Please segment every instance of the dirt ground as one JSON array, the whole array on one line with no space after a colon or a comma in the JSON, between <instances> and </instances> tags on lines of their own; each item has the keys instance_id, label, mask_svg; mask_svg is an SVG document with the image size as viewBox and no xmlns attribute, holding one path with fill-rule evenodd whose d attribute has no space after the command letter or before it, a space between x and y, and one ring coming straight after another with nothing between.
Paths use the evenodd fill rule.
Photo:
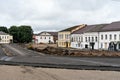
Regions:
<instances>
[{"instance_id":1,"label":"dirt ground","mask_svg":"<svg viewBox=\"0 0 120 80\"><path fill-rule=\"evenodd\" d=\"M90 71L86 70L73 70L63 69L59 69L43 68L35 68L31 67L19 66L12 66L0 65L0 80L119 80L120 78L120 72L110 71L98 71L88 70Z\"/></svg>"},{"instance_id":2,"label":"dirt ground","mask_svg":"<svg viewBox=\"0 0 120 80\"><path fill-rule=\"evenodd\" d=\"M29 47L27 46L28 49L30 49L40 52L47 54L54 55L58 55L65 56L63 55L72 56L98 56L98 57L102 56L105 57L103 56L112 57L118 57L119 56L120 58L120 51L114 51L100 50L96 50L82 49L83 50L79 49L67 48L61 48L57 47L57 44L33 44Z\"/></svg>"}]
</instances>

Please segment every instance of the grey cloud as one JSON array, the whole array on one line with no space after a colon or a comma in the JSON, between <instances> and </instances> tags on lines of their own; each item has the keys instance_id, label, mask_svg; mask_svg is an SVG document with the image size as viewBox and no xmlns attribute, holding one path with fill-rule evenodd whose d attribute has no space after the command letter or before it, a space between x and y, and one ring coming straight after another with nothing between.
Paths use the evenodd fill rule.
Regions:
<instances>
[{"instance_id":1,"label":"grey cloud","mask_svg":"<svg viewBox=\"0 0 120 80\"><path fill-rule=\"evenodd\" d=\"M68 27L84 23L87 24L105 23L114 21L115 20L120 20L119 14L120 2L119 2L116 0L18 0L1 0L0 6L1 4L0 11L0 25L10 26L13 25L31 25L33 28L35 32L37 32L45 30L54 30L58 31Z\"/></svg>"},{"instance_id":2,"label":"grey cloud","mask_svg":"<svg viewBox=\"0 0 120 80\"><path fill-rule=\"evenodd\" d=\"M85 11L90 11L97 10L103 7L107 4L110 4L108 3L112 0L68 0L70 1L66 0L61 0L59 1L62 8L63 7L65 9L69 9L69 10L73 9L73 10L77 9L78 10L79 9Z\"/></svg>"}]
</instances>

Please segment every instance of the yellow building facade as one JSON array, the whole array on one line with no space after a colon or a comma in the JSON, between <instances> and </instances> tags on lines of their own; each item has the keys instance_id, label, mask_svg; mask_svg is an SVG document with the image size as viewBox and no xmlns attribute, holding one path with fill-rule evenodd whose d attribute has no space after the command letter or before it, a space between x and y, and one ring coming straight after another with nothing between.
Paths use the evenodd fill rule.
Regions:
<instances>
[{"instance_id":1,"label":"yellow building facade","mask_svg":"<svg viewBox=\"0 0 120 80\"><path fill-rule=\"evenodd\" d=\"M58 47L64 47L69 48L71 45L71 36L70 38L71 34L72 32L73 34L73 32L82 28L87 25L83 24L82 25L74 26L66 29L58 32Z\"/></svg>"},{"instance_id":2,"label":"yellow building facade","mask_svg":"<svg viewBox=\"0 0 120 80\"><path fill-rule=\"evenodd\" d=\"M58 35L58 47L70 47L70 34L72 34L68 31L69 32L65 31L67 32L59 32Z\"/></svg>"}]
</instances>

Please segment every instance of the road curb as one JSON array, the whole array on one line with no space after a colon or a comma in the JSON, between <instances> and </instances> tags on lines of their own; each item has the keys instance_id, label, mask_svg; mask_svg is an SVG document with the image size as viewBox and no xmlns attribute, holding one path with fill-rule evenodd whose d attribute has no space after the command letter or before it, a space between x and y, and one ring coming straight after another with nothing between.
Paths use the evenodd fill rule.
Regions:
<instances>
[{"instance_id":1,"label":"road curb","mask_svg":"<svg viewBox=\"0 0 120 80\"><path fill-rule=\"evenodd\" d=\"M108 71L120 71L120 67L114 66L99 66L95 65L97 66L89 65L75 65L61 64L55 64L41 63L32 63L24 62L20 62L6 61L0 61L0 65L6 65L19 66L26 66L37 67L48 68L52 68L65 69L69 69L82 70L95 70Z\"/></svg>"}]
</instances>

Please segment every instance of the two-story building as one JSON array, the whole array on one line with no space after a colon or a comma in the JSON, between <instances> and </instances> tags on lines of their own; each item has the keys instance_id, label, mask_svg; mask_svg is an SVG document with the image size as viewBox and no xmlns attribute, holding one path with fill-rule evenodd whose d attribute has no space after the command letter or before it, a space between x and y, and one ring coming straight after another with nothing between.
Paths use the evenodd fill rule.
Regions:
<instances>
[{"instance_id":1,"label":"two-story building","mask_svg":"<svg viewBox=\"0 0 120 80\"><path fill-rule=\"evenodd\" d=\"M71 46L73 48L77 48L81 49L88 48L100 49L109 50L107 49L112 50L119 50L120 52L120 21L116 22L114 22L110 24L105 24L95 25L91 25L87 26L82 29L80 29L74 32L71 36L71 41L72 39Z\"/></svg>"},{"instance_id":2,"label":"two-story building","mask_svg":"<svg viewBox=\"0 0 120 80\"><path fill-rule=\"evenodd\" d=\"M35 43L56 43L56 42L58 38L58 32L47 32L45 31L38 34L36 34L35 33L34 38Z\"/></svg>"},{"instance_id":3,"label":"two-story building","mask_svg":"<svg viewBox=\"0 0 120 80\"><path fill-rule=\"evenodd\" d=\"M99 48L104 49L108 50L106 49L115 50L120 50L120 21L116 22L114 22L102 28L99 35L100 39L99 45L101 46Z\"/></svg>"},{"instance_id":4,"label":"two-story building","mask_svg":"<svg viewBox=\"0 0 120 80\"><path fill-rule=\"evenodd\" d=\"M88 45L88 44L83 42L85 42L85 36L84 33L93 27L91 26L86 25L86 26L76 31L71 34L71 47L73 48L77 48L82 49L89 46ZM89 40L86 41L87 43L88 41ZM87 46L86 47L86 45L87 45Z\"/></svg>"},{"instance_id":5,"label":"two-story building","mask_svg":"<svg viewBox=\"0 0 120 80\"><path fill-rule=\"evenodd\" d=\"M99 49L99 37L100 31L103 27L107 25L108 24L100 24L98 25L87 25L83 28L78 30L73 33L72 32L71 38L72 42L71 43L71 47L74 48L84 49L87 48Z\"/></svg>"},{"instance_id":6,"label":"two-story building","mask_svg":"<svg viewBox=\"0 0 120 80\"><path fill-rule=\"evenodd\" d=\"M13 36L10 35L4 32L0 31L0 44L3 44L12 43L13 39Z\"/></svg>"},{"instance_id":7,"label":"two-story building","mask_svg":"<svg viewBox=\"0 0 120 80\"><path fill-rule=\"evenodd\" d=\"M71 34L72 33L77 30L82 28L86 25L84 24L80 25L79 25L68 28L58 32L58 47L70 47L71 45L71 36L70 38Z\"/></svg>"}]
</instances>

